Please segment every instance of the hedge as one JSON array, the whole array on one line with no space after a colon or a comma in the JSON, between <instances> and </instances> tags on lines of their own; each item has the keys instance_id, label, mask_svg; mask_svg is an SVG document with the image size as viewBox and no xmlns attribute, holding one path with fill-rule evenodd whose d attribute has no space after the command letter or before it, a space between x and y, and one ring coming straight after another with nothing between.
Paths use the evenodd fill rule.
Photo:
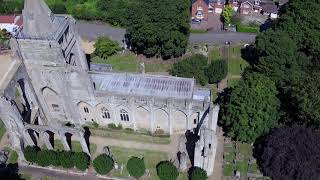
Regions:
<instances>
[{"instance_id":1,"label":"hedge","mask_svg":"<svg viewBox=\"0 0 320 180\"><path fill-rule=\"evenodd\" d=\"M113 168L113 163L114 163L112 158L109 156L105 154L100 154L100 155L96 157L93 161L93 165L95 170L98 174L105 175L109 173Z\"/></svg>"},{"instance_id":2,"label":"hedge","mask_svg":"<svg viewBox=\"0 0 320 180\"><path fill-rule=\"evenodd\" d=\"M127 165L127 169L130 175L138 179L140 177L144 175L146 169L145 165L144 160L143 158L133 157L132 157L128 160Z\"/></svg>"},{"instance_id":3,"label":"hedge","mask_svg":"<svg viewBox=\"0 0 320 180\"><path fill-rule=\"evenodd\" d=\"M260 30L261 29L257 26L252 26L240 24L237 24L236 28L237 30L237 32L241 32L252 33L258 33Z\"/></svg>"},{"instance_id":4,"label":"hedge","mask_svg":"<svg viewBox=\"0 0 320 180\"><path fill-rule=\"evenodd\" d=\"M177 169L172 162L168 161L163 161L158 164L156 170L157 168L157 173L160 179L163 180L176 180L179 175L179 173Z\"/></svg>"}]
</instances>

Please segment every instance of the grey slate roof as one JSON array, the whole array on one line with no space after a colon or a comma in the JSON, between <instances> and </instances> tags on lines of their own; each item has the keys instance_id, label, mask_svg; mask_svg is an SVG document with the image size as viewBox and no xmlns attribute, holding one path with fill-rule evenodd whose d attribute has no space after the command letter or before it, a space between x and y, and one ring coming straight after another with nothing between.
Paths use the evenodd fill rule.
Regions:
<instances>
[{"instance_id":1,"label":"grey slate roof","mask_svg":"<svg viewBox=\"0 0 320 180\"><path fill-rule=\"evenodd\" d=\"M277 5L271 4L265 4L261 6L263 7L262 8L264 12L268 13L272 13L277 14L278 13L278 9Z\"/></svg>"},{"instance_id":2,"label":"grey slate roof","mask_svg":"<svg viewBox=\"0 0 320 180\"><path fill-rule=\"evenodd\" d=\"M95 83L96 90L100 91L104 91L123 94L143 96L150 96L164 98L191 99L192 97L195 83L194 79L168 76L157 75L137 74L111 73L91 73L92 79Z\"/></svg>"}]
</instances>

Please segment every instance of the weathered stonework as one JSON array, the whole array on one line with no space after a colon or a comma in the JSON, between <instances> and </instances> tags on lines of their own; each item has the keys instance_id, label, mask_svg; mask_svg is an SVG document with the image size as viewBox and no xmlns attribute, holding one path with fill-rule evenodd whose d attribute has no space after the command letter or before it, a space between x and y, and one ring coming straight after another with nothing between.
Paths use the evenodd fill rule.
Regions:
<instances>
[{"instance_id":1,"label":"weathered stonework","mask_svg":"<svg viewBox=\"0 0 320 180\"><path fill-rule=\"evenodd\" d=\"M106 126L110 123L118 124L136 130L144 129L153 133L160 130L169 134L184 134L187 130L199 132L200 140L196 147L194 164L205 168L210 175L213 167L215 150L206 151L205 157L200 152L203 148L207 149L208 144L212 144L211 148L215 148L216 140L215 133L218 115L219 107L212 104L210 90L197 88L193 79L143 74L130 74L106 72L98 72L99 68L90 69L85 55L81 48L80 39L75 27L75 21L71 16L54 15L42 0L25 0L25 9L23 10L24 28L11 39L12 63L0 85L0 116L9 132L12 147L19 153L19 157L23 158L22 149L27 145L45 146L49 149L53 148L53 138L60 139L66 151L72 149L69 139L78 140L81 144L84 152L90 155L83 125L94 122L102 126ZM182 152L180 169L187 169L187 152Z\"/></svg>"}]
</instances>

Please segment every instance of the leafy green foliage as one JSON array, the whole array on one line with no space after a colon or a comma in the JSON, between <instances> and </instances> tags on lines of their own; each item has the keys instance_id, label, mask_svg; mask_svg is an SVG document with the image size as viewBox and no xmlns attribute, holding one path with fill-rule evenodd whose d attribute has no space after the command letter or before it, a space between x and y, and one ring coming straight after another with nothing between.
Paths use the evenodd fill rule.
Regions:
<instances>
[{"instance_id":1,"label":"leafy green foliage","mask_svg":"<svg viewBox=\"0 0 320 180\"><path fill-rule=\"evenodd\" d=\"M73 152L69 151L62 151L59 153L59 157L60 163L63 168L68 168L66 169L74 167L74 164L72 156L73 156Z\"/></svg>"},{"instance_id":2,"label":"leafy green foliage","mask_svg":"<svg viewBox=\"0 0 320 180\"><path fill-rule=\"evenodd\" d=\"M206 73L205 71L207 78L208 76L209 83L217 83L226 77L228 72L228 66L226 60L214 60L216 61L212 61L210 65L206 68Z\"/></svg>"},{"instance_id":3,"label":"leafy green foliage","mask_svg":"<svg viewBox=\"0 0 320 180\"><path fill-rule=\"evenodd\" d=\"M1 2L0 10L0 14L9 14L20 13L22 11L24 2L23 0L11 0L9 1L1 1L0 4Z\"/></svg>"},{"instance_id":4,"label":"leafy green foliage","mask_svg":"<svg viewBox=\"0 0 320 180\"><path fill-rule=\"evenodd\" d=\"M89 164L89 158L87 154L83 152L75 152L73 155L73 162L76 168L82 171L86 170L88 168Z\"/></svg>"},{"instance_id":5,"label":"leafy green foliage","mask_svg":"<svg viewBox=\"0 0 320 180\"><path fill-rule=\"evenodd\" d=\"M164 161L160 162L157 166L157 173L160 179L163 180L176 180L179 175L179 173L177 169L172 162L167 161Z\"/></svg>"},{"instance_id":6,"label":"leafy green foliage","mask_svg":"<svg viewBox=\"0 0 320 180\"><path fill-rule=\"evenodd\" d=\"M99 37L95 43L94 46L95 49L94 54L102 58L106 59L111 56L118 52L118 51L122 49L119 46L118 42L114 41L113 41L106 36L101 36L103 37Z\"/></svg>"},{"instance_id":7,"label":"leafy green foliage","mask_svg":"<svg viewBox=\"0 0 320 180\"><path fill-rule=\"evenodd\" d=\"M51 163L49 159L51 159L51 157L48 157L52 154L50 153L49 155L48 150L41 150L43 151L39 151L37 154L37 159L36 163L41 166L45 167L50 165Z\"/></svg>"},{"instance_id":8,"label":"leafy green foliage","mask_svg":"<svg viewBox=\"0 0 320 180\"><path fill-rule=\"evenodd\" d=\"M222 21L223 19L224 24L230 24L231 22L231 18L233 17L234 13L233 7L229 5L227 5L224 9L221 15L222 17Z\"/></svg>"},{"instance_id":9,"label":"leafy green foliage","mask_svg":"<svg viewBox=\"0 0 320 180\"><path fill-rule=\"evenodd\" d=\"M37 160L37 154L39 150L40 149L36 146L27 146L26 148L25 146L24 153L25 159L30 162L36 162Z\"/></svg>"},{"instance_id":10,"label":"leafy green foliage","mask_svg":"<svg viewBox=\"0 0 320 180\"><path fill-rule=\"evenodd\" d=\"M190 178L190 180L206 180L207 178L207 174L205 170L201 168L197 167L195 167L192 172Z\"/></svg>"},{"instance_id":11,"label":"leafy green foliage","mask_svg":"<svg viewBox=\"0 0 320 180\"><path fill-rule=\"evenodd\" d=\"M227 101L227 104L222 106L224 110L222 110L222 124L224 125L227 135L237 140L245 142L253 142L260 136L268 133L270 129L276 127L280 116L279 112L280 106L280 102L277 96L278 92L273 81L266 77L255 73L247 77L239 81L239 82L232 91Z\"/></svg>"},{"instance_id":12,"label":"leafy green foliage","mask_svg":"<svg viewBox=\"0 0 320 180\"><path fill-rule=\"evenodd\" d=\"M141 53L147 56L160 56L164 58L177 57L183 55L188 43L189 29L190 28L189 21L189 13L190 1L186 0L178 0L174 1L168 0L156 1L158 0L136 0L131 5L128 12L128 17L127 32L126 36L129 41L134 52Z\"/></svg>"},{"instance_id":13,"label":"leafy green foliage","mask_svg":"<svg viewBox=\"0 0 320 180\"><path fill-rule=\"evenodd\" d=\"M145 165L144 160L143 158L133 157L132 157L128 160L127 165L127 169L130 175L138 179L140 177L144 175L146 169Z\"/></svg>"},{"instance_id":14,"label":"leafy green foliage","mask_svg":"<svg viewBox=\"0 0 320 180\"><path fill-rule=\"evenodd\" d=\"M54 3L52 4L48 4L49 8L51 9L53 13L58 14L66 14L67 12L66 5L61 1L54 1Z\"/></svg>"},{"instance_id":15,"label":"leafy green foliage","mask_svg":"<svg viewBox=\"0 0 320 180\"><path fill-rule=\"evenodd\" d=\"M112 158L109 156L105 154L100 154L100 155L96 157L93 161L93 165L95 170L98 174L105 175L109 173L113 168L113 163L114 163Z\"/></svg>"},{"instance_id":16,"label":"leafy green foliage","mask_svg":"<svg viewBox=\"0 0 320 180\"><path fill-rule=\"evenodd\" d=\"M171 70L170 71L171 74L175 76L191 78L195 78L198 83L202 85L206 85L208 81L208 80L204 72L205 69L207 65L207 58L204 56L199 54L195 54L190 57L187 58L174 64Z\"/></svg>"}]
</instances>

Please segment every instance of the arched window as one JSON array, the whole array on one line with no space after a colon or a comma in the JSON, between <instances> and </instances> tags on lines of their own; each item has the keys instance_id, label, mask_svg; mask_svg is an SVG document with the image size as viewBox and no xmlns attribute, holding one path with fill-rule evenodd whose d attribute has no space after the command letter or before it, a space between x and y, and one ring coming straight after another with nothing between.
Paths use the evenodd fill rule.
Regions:
<instances>
[{"instance_id":1,"label":"arched window","mask_svg":"<svg viewBox=\"0 0 320 180\"><path fill-rule=\"evenodd\" d=\"M85 106L84 108L84 112L87 113L89 113L89 111L88 107Z\"/></svg>"},{"instance_id":2,"label":"arched window","mask_svg":"<svg viewBox=\"0 0 320 180\"><path fill-rule=\"evenodd\" d=\"M109 109L107 109L103 107L101 110L102 114L102 118L106 119L110 119L110 114L108 110Z\"/></svg>"},{"instance_id":3,"label":"arched window","mask_svg":"<svg viewBox=\"0 0 320 180\"><path fill-rule=\"evenodd\" d=\"M121 111L120 109L120 117L121 121L129 121L129 119L128 112L122 109Z\"/></svg>"}]
</instances>

